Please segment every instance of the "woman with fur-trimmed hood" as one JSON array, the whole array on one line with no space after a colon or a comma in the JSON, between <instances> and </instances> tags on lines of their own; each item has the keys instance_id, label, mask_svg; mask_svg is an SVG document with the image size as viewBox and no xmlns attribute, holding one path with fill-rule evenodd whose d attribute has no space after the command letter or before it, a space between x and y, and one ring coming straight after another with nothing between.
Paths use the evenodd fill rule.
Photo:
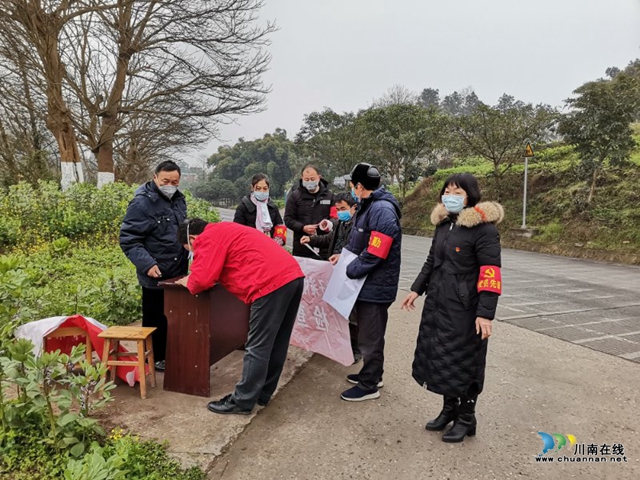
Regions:
<instances>
[{"instance_id":1,"label":"woman with fur-trimmed hood","mask_svg":"<svg viewBox=\"0 0 640 480\"><path fill-rule=\"evenodd\" d=\"M475 404L483 388L488 340L502 287L500 238L496 225L504 218L503 208L496 202L480 202L480 193L477 180L472 174L455 174L446 180L440 192L441 201L432 212L431 219L436 228L429 255L401 307L407 311L415 309L414 303L418 296L426 294L413 365L413 377L421 386L444 397L442 410L435 420L427 422L426 429L432 431L444 430L452 420L454 425L442 436L444 442L462 442L465 436L474 436L476 431Z\"/></svg>"}]
</instances>

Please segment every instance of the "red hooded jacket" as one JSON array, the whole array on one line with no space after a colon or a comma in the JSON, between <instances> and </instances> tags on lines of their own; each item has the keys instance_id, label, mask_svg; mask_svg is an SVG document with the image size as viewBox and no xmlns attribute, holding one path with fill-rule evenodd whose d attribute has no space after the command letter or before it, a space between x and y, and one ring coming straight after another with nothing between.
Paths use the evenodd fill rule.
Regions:
<instances>
[{"instance_id":1,"label":"red hooded jacket","mask_svg":"<svg viewBox=\"0 0 640 480\"><path fill-rule=\"evenodd\" d=\"M208 224L202 234L198 235L192 245L194 255L187 287L192 294L197 294L210 288L219 283L231 293L248 304L271 293L298 278L305 277L297 261L284 249L268 236L253 228L230 222Z\"/></svg>"}]
</instances>

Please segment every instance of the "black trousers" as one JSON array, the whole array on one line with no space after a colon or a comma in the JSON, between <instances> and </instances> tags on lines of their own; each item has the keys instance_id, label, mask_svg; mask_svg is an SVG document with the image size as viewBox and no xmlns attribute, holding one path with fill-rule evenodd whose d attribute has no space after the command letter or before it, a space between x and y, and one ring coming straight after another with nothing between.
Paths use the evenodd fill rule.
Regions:
<instances>
[{"instance_id":1,"label":"black trousers","mask_svg":"<svg viewBox=\"0 0 640 480\"><path fill-rule=\"evenodd\" d=\"M167 319L164 313L164 289L153 289L142 287L142 323L143 327L155 327L157 330L153 332L152 339L155 361L163 361L166 357L167 331Z\"/></svg>"},{"instance_id":2,"label":"black trousers","mask_svg":"<svg viewBox=\"0 0 640 480\"><path fill-rule=\"evenodd\" d=\"M360 351L363 357L363 366L359 373L359 381L358 386L365 391L377 390L377 384L382 378L383 373L384 355L385 335L388 318L388 309L391 304L389 303L382 304L357 301L354 307L358 330L358 342Z\"/></svg>"},{"instance_id":3,"label":"black trousers","mask_svg":"<svg viewBox=\"0 0 640 480\"><path fill-rule=\"evenodd\" d=\"M286 360L291 335L302 296L304 284L304 278L299 278L281 287L270 294L258 299L251 305L249 325L249 333L244 353L242 378L236 386L233 399L237 405L246 408L253 408L258 399L267 403L275 391Z\"/></svg>"},{"instance_id":4,"label":"black trousers","mask_svg":"<svg viewBox=\"0 0 640 480\"><path fill-rule=\"evenodd\" d=\"M358 344L358 340L359 330L355 313L355 310L350 313L349 319L349 326L351 346L352 350L354 354L360 354L360 350Z\"/></svg>"}]
</instances>

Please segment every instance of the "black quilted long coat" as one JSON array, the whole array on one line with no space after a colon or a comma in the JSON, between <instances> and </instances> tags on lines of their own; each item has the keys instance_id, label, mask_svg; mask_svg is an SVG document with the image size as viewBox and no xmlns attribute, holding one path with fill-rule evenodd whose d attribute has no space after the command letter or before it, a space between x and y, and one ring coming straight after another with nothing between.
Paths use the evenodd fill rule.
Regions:
<instances>
[{"instance_id":1,"label":"black quilted long coat","mask_svg":"<svg viewBox=\"0 0 640 480\"><path fill-rule=\"evenodd\" d=\"M424 305L413 365L412 374L418 384L436 393L452 397L475 396L483 390L488 340L481 340L481 336L476 333L475 321L478 316L493 320L497 306L499 292L477 291L481 266L501 267L501 251L499 234L495 225L503 219L503 209L498 203L484 202L474 207L466 208L458 215L449 215L441 204L436 207L431 216L432 223L437 226L428 258L410 290L420 294L427 293Z\"/></svg>"}]
</instances>

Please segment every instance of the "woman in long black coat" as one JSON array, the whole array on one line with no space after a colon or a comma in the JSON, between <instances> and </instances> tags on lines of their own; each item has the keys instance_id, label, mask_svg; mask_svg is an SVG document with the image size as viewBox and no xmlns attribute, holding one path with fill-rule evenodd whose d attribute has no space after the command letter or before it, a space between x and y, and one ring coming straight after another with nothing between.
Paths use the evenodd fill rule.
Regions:
<instances>
[{"instance_id":1,"label":"woman in long black coat","mask_svg":"<svg viewBox=\"0 0 640 480\"><path fill-rule=\"evenodd\" d=\"M488 340L502 287L500 238L496 226L504 217L502 206L493 202L480 202L480 193L477 181L471 174L456 174L447 179L441 191L441 201L432 212L431 219L436 228L429 255L401 308L413 311L416 298L426 292L427 296L424 305L413 365L413 376L418 384L433 392L443 396L443 408L438 417L427 423L426 430L441 431L453 420L453 426L443 437L444 442L462 442L465 436L475 436L476 429L475 404L483 388Z\"/></svg>"}]
</instances>

